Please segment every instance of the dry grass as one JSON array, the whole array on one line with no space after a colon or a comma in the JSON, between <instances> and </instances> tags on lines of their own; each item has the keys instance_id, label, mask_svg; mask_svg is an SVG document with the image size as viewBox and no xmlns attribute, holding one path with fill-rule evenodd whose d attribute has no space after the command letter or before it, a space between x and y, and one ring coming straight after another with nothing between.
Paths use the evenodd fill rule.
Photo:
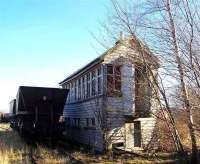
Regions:
<instances>
[{"instance_id":1,"label":"dry grass","mask_svg":"<svg viewBox=\"0 0 200 164\"><path fill-rule=\"evenodd\" d=\"M0 163L6 164L15 163L31 163L32 159L38 163L65 163L70 159L68 158L58 154L53 150L41 145L36 145L36 147L31 146L27 144L20 138L16 132L14 132L10 129L8 124L0 124Z\"/></svg>"},{"instance_id":2,"label":"dry grass","mask_svg":"<svg viewBox=\"0 0 200 164\"><path fill-rule=\"evenodd\" d=\"M9 129L9 124L0 124L0 127L3 127L4 129L0 129L0 164L16 164L33 163L33 161L36 163L46 163L51 164L58 163L56 164L71 163L89 163L110 164L114 163L121 164L143 164L166 163L174 163L174 161L170 159L158 158L159 157L153 158L148 158L146 159L137 157L133 158L123 156L117 156L114 160L108 155L95 155L89 152L85 151L85 149L81 147L76 147L72 144L67 148L61 150L57 148L52 149L52 148L39 144L32 146L29 145L20 138L17 133Z\"/></svg>"}]
</instances>

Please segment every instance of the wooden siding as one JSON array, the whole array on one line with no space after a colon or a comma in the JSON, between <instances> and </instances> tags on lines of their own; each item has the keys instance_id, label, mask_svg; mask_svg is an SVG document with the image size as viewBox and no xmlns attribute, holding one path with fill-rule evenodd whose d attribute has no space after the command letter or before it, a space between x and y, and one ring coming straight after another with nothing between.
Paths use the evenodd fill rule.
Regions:
<instances>
[{"instance_id":1,"label":"wooden siding","mask_svg":"<svg viewBox=\"0 0 200 164\"><path fill-rule=\"evenodd\" d=\"M123 142L126 148L134 148L134 141L136 136L134 134L134 123L125 123L125 115L134 115L136 109L135 104L135 64L132 59L138 60L136 59L139 58L139 54L134 51L129 49L125 46L118 44L116 48L104 56L104 60L101 64L103 67L103 83L102 87L103 92L102 96L90 98L82 101L78 101L73 103L67 102L64 109L64 116L67 118L80 118L80 127L66 127L66 134L75 140L81 143L89 145L94 149L100 151L105 149L104 144L104 137L100 127L100 123L96 122L96 127L91 128L87 128L86 124L86 118L95 117L98 121L97 115L94 114L97 109L101 111L101 113L106 113L103 117L106 124L104 128L108 129L105 138L106 136L107 142L107 147L111 148L113 144ZM107 64L120 65L121 67L121 95L110 97L106 96L107 81L106 66ZM137 120L135 120L140 122L141 130L141 143L142 147L146 146L150 142L154 128L155 124L155 118L140 118ZM85 71L80 77L85 75ZM90 68L91 72L94 68ZM156 105L154 105L154 109L156 109ZM97 99L99 100L97 104Z\"/></svg>"},{"instance_id":2,"label":"wooden siding","mask_svg":"<svg viewBox=\"0 0 200 164\"><path fill-rule=\"evenodd\" d=\"M98 121L98 114L95 112L101 112L102 108L102 97L98 97L100 98L90 99L90 100L77 103L66 104L64 108L64 117L69 118L80 118L80 127L74 127L73 123L72 125L73 119L69 128L68 126L66 129L66 134L73 139L81 143L91 146L94 150L101 151L103 150L103 136L101 132L100 127L101 123L99 122ZM95 118L95 126L93 127L87 127L87 118Z\"/></svg>"}]
</instances>

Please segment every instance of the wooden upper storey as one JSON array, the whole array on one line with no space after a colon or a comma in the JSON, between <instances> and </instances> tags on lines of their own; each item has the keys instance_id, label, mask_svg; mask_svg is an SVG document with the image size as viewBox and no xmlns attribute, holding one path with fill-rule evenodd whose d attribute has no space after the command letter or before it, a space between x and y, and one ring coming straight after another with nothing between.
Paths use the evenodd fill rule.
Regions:
<instances>
[{"instance_id":1,"label":"wooden upper storey","mask_svg":"<svg viewBox=\"0 0 200 164\"><path fill-rule=\"evenodd\" d=\"M68 98L68 103L72 103L84 100L105 94L109 96L115 95L120 96L121 94L121 66L125 63L129 63L140 64L144 62L154 66L155 68L159 67L159 60L151 53L149 49L136 39L134 38L130 38L125 40L120 40L116 42L115 46L111 48L102 55L94 60L65 79L59 83L63 88L71 89Z\"/></svg>"}]
</instances>

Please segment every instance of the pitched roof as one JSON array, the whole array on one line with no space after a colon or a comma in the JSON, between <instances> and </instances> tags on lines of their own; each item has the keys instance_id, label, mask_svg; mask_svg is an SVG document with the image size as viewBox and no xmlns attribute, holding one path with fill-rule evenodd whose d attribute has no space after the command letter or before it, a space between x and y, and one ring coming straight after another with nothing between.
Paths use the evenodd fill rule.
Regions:
<instances>
[{"instance_id":1,"label":"pitched roof","mask_svg":"<svg viewBox=\"0 0 200 164\"><path fill-rule=\"evenodd\" d=\"M96 58L92 61L83 67L79 69L75 72L73 73L62 81L58 83L60 84L60 85L64 83L73 77L77 75L81 72L85 70L86 68L90 68L89 67L101 62L103 59L103 55L100 56Z\"/></svg>"},{"instance_id":2,"label":"pitched roof","mask_svg":"<svg viewBox=\"0 0 200 164\"><path fill-rule=\"evenodd\" d=\"M143 43L135 36L132 36L126 39L122 40L121 39L117 41L115 45L111 48L109 49L101 55L96 58L81 68L76 71L60 82L59 81L59 85L61 85L65 83L73 78L77 77L80 74L85 72L89 69L97 64L98 64L104 61L104 57L108 54L112 52L116 49L119 44L124 44L124 42L132 40L134 40L138 46L142 47L143 51L149 55L152 60L150 61L154 61L154 62L159 65L158 62L159 64L159 59L154 55L153 54L148 47L149 46L147 46Z\"/></svg>"},{"instance_id":3,"label":"pitched roof","mask_svg":"<svg viewBox=\"0 0 200 164\"><path fill-rule=\"evenodd\" d=\"M101 55L96 58L84 66L73 73L63 80L64 81L59 82L59 85L61 85L65 83L67 81L74 77L79 75L79 74L84 72L86 71L93 66L95 66L97 64L101 63L104 59L105 56L117 46L115 44L115 46L109 49Z\"/></svg>"}]
</instances>

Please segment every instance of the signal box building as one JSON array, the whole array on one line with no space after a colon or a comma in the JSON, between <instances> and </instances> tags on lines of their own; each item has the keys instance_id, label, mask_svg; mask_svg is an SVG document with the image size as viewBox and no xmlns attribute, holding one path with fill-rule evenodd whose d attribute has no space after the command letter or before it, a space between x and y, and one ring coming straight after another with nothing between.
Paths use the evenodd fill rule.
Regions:
<instances>
[{"instance_id":1,"label":"signal box building","mask_svg":"<svg viewBox=\"0 0 200 164\"><path fill-rule=\"evenodd\" d=\"M121 36L114 46L107 51L102 55L91 62L59 83L64 88L70 89L70 90L64 109L64 115L66 122L66 135L76 141L88 145L96 151L102 151L107 150L115 146L120 146L125 149L134 150L143 150L150 144L154 129L156 120L153 113L156 111L156 103L153 98L154 93L152 77L151 76L156 75L159 64L157 59L144 44L143 44L135 37L125 38ZM150 74L147 68L151 68L152 72Z\"/></svg>"}]
</instances>

